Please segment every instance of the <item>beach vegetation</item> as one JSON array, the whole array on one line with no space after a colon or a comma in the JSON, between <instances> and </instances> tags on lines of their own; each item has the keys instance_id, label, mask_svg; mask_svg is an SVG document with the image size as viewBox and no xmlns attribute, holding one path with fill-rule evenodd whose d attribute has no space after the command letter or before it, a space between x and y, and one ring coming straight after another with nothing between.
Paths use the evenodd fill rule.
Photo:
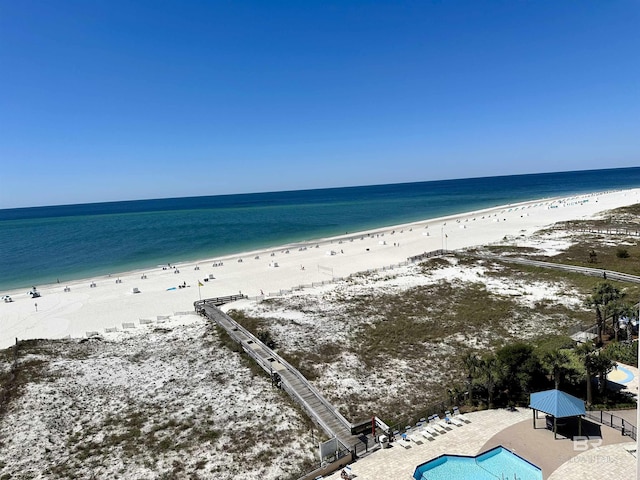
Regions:
<instances>
[{"instance_id":1,"label":"beach vegetation","mask_svg":"<svg viewBox=\"0 0 640 480\"><path fill-rule=\"evenodd\" d=\"M627 248L622 248L620 247L616 249L616 257L620 259L626 259L631 257Z\"/></svg>"},{"instance_id":2,"label":"beach vegetation","mask_svg":"<svg viewBox=\"0 0 640 480\"><path fill-rule=\"evenodd\" d=\"M427 406L437 399L440 403L465 402L476 408L481 405L525 404L532 389L551 388L557 384L577 392L585 376L583 363L573 351L573 341L566 335L573 326L594 324L594 312L584 302L593 292L596 279L575 273L511 264L506 260L487 259L469 252L452 254L423 261L411 271L412 279L408 283L406 273L355 276L318 296L298 294L284 296L237 315L235 319L248 328L268 328L277 344L279 354L298 369L353 421L368 417L374 408L377 415L393 423L401 411L404 419L425 415ZM384 382L398 393L379 395ZM433 369L437 370L437 376L423 374Z\"/></svg>"},{"instance_id":3,"label":"beach vegetation","mask_svg":"<svg viewBox=\"0 0 640 480\"><path fill-rule=\"evenodd\" d=\"M208 479L214 470L216 478L232 478L231 465L255 462L266 465L277 462L284 478L298 478L300 469L307 469L314 452L297 448L311 438L306 417L285 393L272 387L264 372L258 376L243 364L243 355L229 350L234 342L220 338L215 327L203 320L188 327L179 327L166 332L150 332L114 342L82 342L70 340L41 340L19 343L17 363L7 404L17 421L0 416L0 431L3 437L0 475L8 475L17 468L28 478L43 474L50 479L114 476L125 478L137 476L140 466L167 478L197 478L198 472ZM25 434L47 457L46 470L20 453ZM0 375L8 371L13 359L13 348L2 352L3 366ZM112 464L119 464L118 470L108 470ZM40 432L37 438L29 432L34 429ZM221 374L226 375L227 381L220 383ZM8 386L3 377L2 388Z\"/></svg>"},{"instance_id":4,"label":"beach vegetation","mask_svg":"<svg viewBox=\"0 0 640 480\"><path fill-rule=\"evenodd\" d=\"M599 268L640 276L640 263L627 260L640 257L640 221L636 215L640 210L640 203L612 210L598 218L559 222L547 229L538 232L526 239L505 238L501 243L471 250L476 252L485 251L506 256L520 256L536 260L580 266L591 267L597 264ZM566 245L558 249L552 245L551 252L546 249L545 244L559 240ZM529 242L531 246L521 244Z\"/></svg>"}]
</instances>

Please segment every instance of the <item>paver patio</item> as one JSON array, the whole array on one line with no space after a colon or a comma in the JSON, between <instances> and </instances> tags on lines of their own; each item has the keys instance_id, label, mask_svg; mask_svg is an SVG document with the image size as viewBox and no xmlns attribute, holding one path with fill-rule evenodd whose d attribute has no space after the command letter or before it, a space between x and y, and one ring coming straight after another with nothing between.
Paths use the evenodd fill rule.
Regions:
<instances>
[{"instance_id":1,"label":"paver patio","mask_svg":"<svg viewBox=\"0 0 640 480\"><path fill-rule=\"evenodd\" d=\"M476 455L497 445L502 445L542 468L544 480L566 480L634 479L636 470L636 458L623 447L636 444L630 438L611 428L592 423L586 429L592 436L575 448L572 441L559 435L555 441L551 431L544 429L544 418L537 419L537 429L533 428L533 411L527 408L522 408L514 413L503 409L482 411L465 414L472 422L438 436L432 441L425 440L419 443L396 440L390 448L379 450L351 464L351 471L357 480L368 480L411 479L416 466L443 454ZM340 471L324 478L332 480L340 480ZM589 448L585 452L580 448Z\"/></svg>"}]
</instances>

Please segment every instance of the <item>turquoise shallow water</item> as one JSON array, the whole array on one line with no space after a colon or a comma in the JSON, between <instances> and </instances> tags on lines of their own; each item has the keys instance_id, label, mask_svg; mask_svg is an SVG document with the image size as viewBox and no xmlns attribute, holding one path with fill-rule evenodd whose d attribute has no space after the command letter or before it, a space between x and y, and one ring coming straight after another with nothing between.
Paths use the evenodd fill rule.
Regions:
<instances>
[{"instance_id":1,"label":"turquoise shallow water","mask_svg":"<svg viewBox=\"0 0 640 480\"><path fill-rule=\"evenodd\" d=\"M640 187L640 168L554 173L314 190L120 202L0 210L0 290L83 278L164 264L217 256L431 218L523 201L605 190Z\"/></svg>"},{"instance_id":2,"label":"turquoise shallow water","mask_svg":"<svg viewBox=\"0 0 640 480\"><path fill-rule=\"evenodd\" d=\"M540 469L509 451L501 447L499 447L482 454L477 457L477 463L480 468L489 472L496 477L502 479L517 478L521 480L542 480L542 473Z\"/></svg>"}]
</instances>

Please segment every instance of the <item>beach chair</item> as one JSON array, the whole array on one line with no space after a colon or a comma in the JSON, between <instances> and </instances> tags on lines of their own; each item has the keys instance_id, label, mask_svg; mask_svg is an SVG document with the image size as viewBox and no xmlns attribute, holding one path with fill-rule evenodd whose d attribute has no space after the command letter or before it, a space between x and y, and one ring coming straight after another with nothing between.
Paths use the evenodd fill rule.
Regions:
<instances>
[{"instance_id":1,"label":"beach chair","mask_svg":"<svg viewBox=\"0 0 640 480\"><path fill-rule=\"evenodd\" d=\"M438 414L434 414L433 417L435 424L441 427L447 431L449 431L453 429L450 421L451 420L447 421L449 419L442 419Z\"/></svg>"},{"instance_id":2,"label":"beach chair","mask_svg":"<svg viewBox=\"0 0 640 480\"><path fill-rule=\"evenodd\" d=\"M430 435L434 437L439 435L440 433L435 429L428 425L427 425L423 427L423 430L430 434Z\"/></svg>"},{"instance_id":3,"label":"beach chair","mask_svg":"<svg viewBox=\"0 0 640 480\"><path fill-rule=\"evenodd\" d=\"M464 414L460 413L459 407L455 406L454 408L453 406L453 413L456 418L466 423L471 423L471 420L467 417Z\"/></svg>"},{"instance_id":4,"label":"beach chair","mask_svg":"<svg viewBox=\"0 0 640 480\"><path fill-rule=\"evenodd\" d=\"M437 424L433 418L434 417L430 417L431 422L429 425L430 428L434 429L437 433L441 434L448 433L446 432L450 429L446 429L443 427L438 423Z\"/></svg>"},{"instance_id":5,"label":"beach chair","mask_svg":"<svg viewBox=\"0 0 640 480\"><path fill-rule=\"evenodd\" d=\"M425 428L420 428L422 429L418 430L418 434L420 435L424 438L429 441L434 441L435 439L433 435Z\"/></svg>"},{"instance_id":6,"label":"beach chair","mask_svg":"<svg viewBox=\"0 0 640 480\"><path fill-rule=\"evenodd\" d=\"M450 417L445 417L445 421L448 420L449 422L457 427L460 427L464 425L465 423L458 419L452 416Z\"/></svg>"},{"instance_id":7,"label":"beach chair","mask_svg":"<svg viewBox=\"0 0 640 480\"><path fill-rule=\"evenodd\" d=\"M464 422L456 418L452 415L450 411L445 411L445 421L459 427L464 425Z\"/></svg>"}]
</instances>

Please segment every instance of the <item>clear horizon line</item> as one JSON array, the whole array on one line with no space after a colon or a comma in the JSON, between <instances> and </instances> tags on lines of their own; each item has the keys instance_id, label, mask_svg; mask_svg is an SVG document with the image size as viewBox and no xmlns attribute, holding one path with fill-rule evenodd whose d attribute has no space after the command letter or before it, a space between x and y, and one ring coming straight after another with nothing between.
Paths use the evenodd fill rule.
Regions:
<instances>
[{"instance_id":1,"label":"clear horizon line","mask_svg":"<svg viewBox=\"0 0 640 480\"><path fill-rule=\"evenodd\" d=\"M272 190L265 190L261 191L228 193L209 195L183 196L175 196L147 198L133 198L117 200L106 200L75 203L67 203L40 205L5 207L0 207L0 211L61 207L66 207L120 203L153 201L160 200L174 200L181 199L251 195L284 193L300 191L302 192L370 187L376 187L386 185L401 185L421 183L454 181L465 180L495 178L526 176L554 174L559 174L577 172L588 172L610 170L620 170L640 168L640 166L632 167L617 167L593 169L550 171L531 173L524 173L482 176L478 176L455 178L445 178L430 180L424 180L405 182L379 183L359 185L351 185L296 189Z\"/></svg>"}]
</instances>

